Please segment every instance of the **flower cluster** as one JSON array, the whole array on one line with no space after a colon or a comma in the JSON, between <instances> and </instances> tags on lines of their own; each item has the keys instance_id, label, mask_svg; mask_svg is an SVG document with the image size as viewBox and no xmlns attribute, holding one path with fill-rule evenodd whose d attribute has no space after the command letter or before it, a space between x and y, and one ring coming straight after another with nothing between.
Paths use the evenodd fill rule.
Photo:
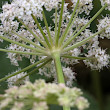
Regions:
<instances>
[{"instance_id":1,"label":"flower cluster","mask_svg":"<svg viewBox=\"0 0 110 110\"><path fill-rule=\"evenodd\" d=\"M9 88L4 95L0 95L0 99L3 99L0 102L0 110L8 108L10 108L10 110L29 110L27 109L36 110L48 110L49 108L47 104L54 104L62 106L71 107L75 107L79 109L77 110L83 110L89 106L88 102L85 98L81 96L82 94L81 90L77 88L69 88L67 87L63 84L57 84L59 85L48 83L46 84L44 80L36 80L34 84L30 83L31 82L26 82L26 84L20 87L18 87L14 86L13 88Z\"/></svg>"},{"instance_id":2,"label":"flower cluster","mask_svg":"<svg viewBox=\"0 0 110 110\"><path fill-rule=\"evenodd\" d=\"M106 28L105 31L104 31L100 34L100 38L104 39L105 36L106 38L110 39L110 17L104 17L104 18L100 20L98 25L97 28L98 26L98 31L99 31L104 28Z\"/></svg>"},{"instance_id":3,"label":"flower cluster","mask_svg":"<svg viewBox=\"0 0 110 110\"><path fill-rule=\"evenodd\" d=\"M72 12L68 10L67 5L69 4L64 2L64 0L13 0L11 4L7 3L3 5L2 10L4 10L0 14L0 18L1 24L0 29L0 41L6 40L11 43L8 48L4 49L0 49L0 51L8 52L8 58L10 58L11 63L19 67L18 61L21 61L25 57L29 59L32 65L24 69L23 68L24 72L34 67L35 67L39 70L39 74L44 75L48 77L54 77L55 81L58 81L57 72L55 67L59 67L55 64L61 59L61 64L63 65L61 73L63 70L65 80L67 85L71 86L73 82L74 76L74 72L69 68L69 64L73 64L78 63L78 60L83 60L86 65L91 67L91 69L95 69L99 70L103 68L108 66L110 57L106 53L106 51L101 49L98 44L99 44L98 37L103 38L105 37L109 39L110 37L110 17L105 17L99 20L99 24L97 25L98 31L94 34L89 28L91 23L105 8L110 9L110 4L109 0L100 0L103 6L93 17L88 19L85 16L81 17L81 13L89 14L93 7L92 0L71 0L73 4L72 7L73 7ZM48 22L46 14L48 15L50 22ZM59 55L60 59L56 59L57 55ZM49 62L51 62L45 66L44 65ZM46 25L41 25L44 23ZM40 68L44 66L44 68ZM37 69L33 70L34 71ZM9 77L5 78L6 79Z\"/></svg>"},{"instance_id":4,"label":"flower cluster","mask_svg":"<svg viewBox=\"0 0 110 110\"><path fill-rule=\"evenodd\" d=\"M85 12L88 16L89 14L91 9L92 11L93 7L93 3L92 5L93 0L80 0L79 6L81 9L80 8L80 13ZM74 8L75 6L75 5L77 2L77 0L72 0L73 6Z\"/></svg>"},{"instance_id":5,"label":"flower cluster","mask_svg":"<svg viewBox=\"0 0 110 110\"><path fill-rule=\"evenodd\" d=\"M29 81L29 76L26 77L22 80L19 79L23 77L28 74L25 72L21 72L21 73L11 77L7 79L8 85L9 88L15 86L13 85L18 85L19 86L23 84L25 84L26 81ZM22 69L18 69L18 70L14 72L14 73L19 71ZM20 80L20 81L19 82L19 80ZM13 73L12 73L12 74L13 74Z\"/></svg>"},{"instance_id":6,"label":"flower cluster","mask_svg":"<svg viewBox=\"0 0 110 110\"><path fill-rule=\"evenodd\" d=\"M57 78L56 74L57 76L56 70L54 64L54 62L50 62L52 63L49 63L42 68L40 68L38 74L43 75L49 78L53 77L54 79L54 81L52 82L57 83L58 83ZM70 67L68 67L62 66L63 71L66 85L70 87L72 87L73 82L75 79L75 72L72 71Z\"/></svg>"},{"instance_id":7,"label":"flower cluster","mask_svg":"<svg viewBox=\"0 0 110 110\"><path fill-rule=\"evenodd\" d=\"M94 57L94 60L93 58L90 62L90 60L86 60L84 61L86 65L90 65L90 66L93 70L98 68L101 69L105 66L108 66L106 65L110 62L108 60L110 57L109 55L105 54L105 50L103 50L100 48L96 49L98 48L95 49L94 47L93 49L89 50L87 56L88 57ZM102 62L103 62L103 63L102 64Z\"/></svg>"},{"instance_id":8,"label":"flower cluster","mask_svg":"<svg viewBox=\"0 0 110 110\"><path fill-rule=\"evenodd\" d=\"M106 8L106 9L110 10L110 0L100 0L101 2L101 4L103 7L106 2L108 5Z\"/></svg>"}]
</instances>

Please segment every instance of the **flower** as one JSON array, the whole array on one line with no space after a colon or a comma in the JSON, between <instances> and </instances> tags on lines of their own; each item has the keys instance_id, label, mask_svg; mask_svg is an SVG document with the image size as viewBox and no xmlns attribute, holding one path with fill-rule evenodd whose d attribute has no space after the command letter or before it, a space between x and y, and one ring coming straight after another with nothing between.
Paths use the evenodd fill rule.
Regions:
<instances>
[{"instance_id":1,"label":"flower","mask_svg":"<svg viewBox=\"0 0 110 110\"><path fill-rule=\"evenodd\" d=\"M102 30L101 29L105 28L107 29L104 29L106 30L101 33L100 34L100 38L104 39L105 37L109 39L110 39L110 25L107 24L110 24L110 17L109 16L107 17L107 16L103 18L104 19L99 20L99 23L97 27L98 27L98 31ZM107 28L106 28L106 27L107 27Z\"/></svg>"},{"instance_id":2,"label":"flower","mask_svg":"<svg viewBox=\"0 0 110 110\"><path fill-rule=\"evenodd\" d=\"M61 17L61 4L64 2L60 0L50 0L52 1L44 0L28 0L23 0L21 3L21 0L17 1L13 0L11 4L6 3L2 6L3 11L0 15L0 19L2 23L1 27L2 29L0 33L3 39L6 38L13 40L15 42L10 41L11 43L7 49L7 50L11 50L8 54L8 58L10 59L11 63L17 66L19 66L18 61L22 61L22 58L25 57L29 59L32 64L34 64L37 60L38 59L42 59L47 56L48 58L48 56L53 58L52 54L53 54L54 51L57 51L57 46L54 46L54 45L56 41L54 40L56 35L55 28L53 29L54 25L59 25L59 24ZM74 58L73 59L67 60L69 59L62 58L62 62L63 62L68 65L68 64L73 63L78 63L78 59L75 58L76 57L83 56L81 55L86 56L86 53L85 53L81 51L85 50L89 53L91 49L91 46L95 48L96 45L98 49L98 34L94 35L89 29L86 29L88 27L90 27L90 20L84 17L82 18L78 16L77 15L83 12L84 12L89 15L90 9L91 11L93 7L92 0L81 0L80 2L77 0L72 0L73 6L73 13L69 12L67 7L68 3L64 3L61 25L59 35L61 35L58 37L62 39L57 39L60 41L59 46L59 51L61 56L70 53L69 55L73 56ZM101 38L105 37L109 38L109 32L110 28L109 23L110 18L109 17L105 17L104 19L99 20L98 28L98 32L100 32L100 36ZM76 47L71 49L71 48L74 44L79 43L85 39L87 39L91 36L95 36L95 40L91 40L93 41L87 45L85 42L83 45L79 45ZM56 13L53 12L49 17L51 20L51 16L54 23L53 27L47 23L45 15L45 10L48 14L49 13L53 10L54 10L54 12L57 7ZM38 20L45 21L45 27L41 26ZM101 2L105 3L106 2L109 7L109 3L107 0L105 1L101 0ZM47 70L45 68L44 73L44 74L50 77L51 75L46 74ZM108 65L107 61L104 65L102 63L103 67ZM79 33L78 33L84 26L85 30L83 30ZM65 51L65 48L70 48L68 51ZM42 74L42 70L39 70L39 73ZM74 11L76 6L76 14ZM101 69L101 68L97 68L99 67L98 65L96 69ZM84 47L81 50L80 46ZM72 17L74 13L75 14L74 17ZM14 54L14 51L18 51L16 52ZM56 28L57 30L58 32L58 28ZM51 65L55 65L53 64L51 63ZM69 28L65 28L68 27L69 25ZM38 57L35 56L38 55ZM103 31L101 30L104 29ZM108 58L110 57L105 57Z\"/></svg>"},{"instance_id":3,"label":"flower","mask_svg":"<svg viewBox=\"0 0 110 110\"><path fill-rule=\"evenodd\" d=\"M8 85L8 87L13 87L15 85L19 85L23 84L27 81L29 81L29 76L27 76L22 80L19 79L23 77L28 74L25 72L21 72L21 73L11 77L7 79ZM21 70L22 69L18 69L18 70L12 73L12 74Z\"/></svg>"},{"instance_id":4,"label":"flower","mask_svg":"<svg viewBox=\"0 0 110 110\"><path fill-rule=\"evenodd\" d=\"M63 84L59 84L45 83L45 81L43 80L36 80L34 84L33 84L30 82L26 82L26 84L19 87L13 87L8 89L4 95L2 95L3 99L0 103L0 110L7 108L9 106L10 109L13 110L23 110L23 109L27 110L27 108L29 109L36 110L36 107L39 110L49 110L48 104L54 104L62 106L75 107L79 109L80 110L85 110L83 109L88 108L88 102L83 96L82 98L82 93L80 89L73 87L75 88L69 88L67 87ZM15 91L17 92L14 92Z\"/></svg>"},{"instance_id":5,"label":"flower","mask_svg":"<svg viewBox=\"0 0 110 110\"><path fill-rule=\"evenodd\" d=\"M101 69L105 66L109 64L108 58L109 60L110 56L105 53L105 50L103 50L100 48L95 48L97 49L93 48L93 50L91 47L91 51L90 49L88 53L86 56L89 57L94 57L94 59L90 61L91 60L84 60L84 61L86 65L92 67L90 68L94 70L95 69L96 71L97 68Z\"/></svg>"},{"instance_id":6,"label":"flower","mask_svg":"<svg viewBox=\"0 0 110 110\"><path fill-rule=\"evenodd\" d=\"M105 8L109 10L110 10L110 1L108 0L99 0L101 1L101 5L104 6L104 4L108 4L109 5Z\"/></svg>"},{"instance_id":7,"label":"flower","mask_svg":"<svg viewBox=\"0 0 110 110\"><path fill-rule=\"evenodd\" d=\"M80 13L84 12L88 15L90 12L91 9L92 11L93 7L93 3L92 5L93 0L80 0L79 7L81 7ZM72 0L73 6L74 8L75 6L75 5L77 2L77 0Z\"/></svg>"},{"instance_id":8,"label":"flower","mask_svg":"<svg viewBox=\"0 0 110 110\"><path fill-rule=\"evenodd\" d=\"M87 100L82 97L82 93L79 89L75 88L71 89L67 87L63 84L61 84L65 82L67 86L72 86L73 81L75 77L74 76L75 72L72 71L69 65L74 63L78 63L78 60L83 60L85 64L91 67L91 69L95 69L100 70L105 66L107 67L109 63L109 55L106 54L105 50L103 50L97 45L99 44L98 37L100 36L101 38L106 37L105 35L109 36L109 31L110 25L108 24L110 19L108 16L105 23L105 19L99 21L98 27L98 31L94 33L89 29L91 23L105 8L109 10L110 3L106 0L101 0L102 6L103 6L92 18L88 18L84 16L83 17L79 16L84 13L88 16L93 7L92 0L72 0L73 5L71 6L74 8L70 12L67 7L69 5L63 0L13 0L11 4L5 3L2 8L2 13L0 13L0 18L1 24L0 29L0 40L2 43L4 39L5 40L11 43L8 48L4 49L0 49L0 51L8 52L8 58L10 58L12 64L19 66L18 61L22 61L22 58L27 57L30 61L31 65L28 66L12 74L7 76L4 78L0 79L0 81L6 80L8 79L10 85L13 85L13 83L22 79L37 71L40 75L44 75L48 77L53 77L55 83L62 83L57 85L55 84L47 84L42 80L38 80L33 84L28 82L23 86L18 87L20 88L10 88L4 96L4 99L1 103L1 109L5 107L11 103L13 110L17 108L19 109L24 109L25 105L29 109L35 110L37 106L39 110L48 109L48 104L57 104L61 106L73 107L76 106L79 110L83 110L85 108L89 106ZM48 22L46 14L48 14L48 19L49 17L50 22ZM33 68L33 70L27 73L26 71ZM4 100L7 102L4 106L3 103ZM10 94L11 101L10 99L7 101L7 97L8 99ZM20 104L19 108L16 106ZM45 25L42 25L43 21ZM102 25L104 21L105 25ZM14 89L15 91L10 92ZM52 102L54 98L54 103ZM25 91L25 93L22 92Z\"/></svg>"}]
</instances>

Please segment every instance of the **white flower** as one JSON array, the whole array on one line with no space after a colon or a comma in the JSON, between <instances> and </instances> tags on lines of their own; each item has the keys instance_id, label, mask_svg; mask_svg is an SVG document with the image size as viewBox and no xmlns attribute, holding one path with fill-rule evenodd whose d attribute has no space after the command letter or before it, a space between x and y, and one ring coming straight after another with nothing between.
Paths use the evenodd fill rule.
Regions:
<instances>
[{"instance_id":1,"label":"white flower","mask_svg":"<svg viewBox=\"0 0 110 110\"><path fill-rule=\"evenodd\" d=\"M79 97L76 101L75 103L76 107L77 105L79 110L83 110L83 109L88 107L90 105L86 103L88 103L88 101L83 97Z\"/></svg>"},{"instance_id":2,"label":"white flower","mask_svg":"<svg viewBox=\"0 0 110 110\"><path fill-rule=\"evenodd\" d=\"M25 106L23 105L25 104L21 103L15 101L14 105L11 110L20 110Z\"/></svg>"},{"instance_id":3,"label":"white flower","mask_svg":"<svg viewBox=\"0 0 110 110\"><path fill-rule=\"evenodd\" d=\"M93 0L80 0L79 5L79 7L81 7L80 13L84 12L88 15L90 12L91 9L92 11L93 7L93 3L92 5ZM72 0L73 6L74 8L75 4L76 6L77 0Z\"/></svg>"},{"instance_id":4,"label":"white flower","mask_svg":"<svg viewBox=\"0 0 110 110\"><path fill-rule=\"evenodd\" d=\"M67 68L63 67L64 77L65 75L66 84L67 86L72 87L73 82L75 78L75 72L73 72L68 66Z\"/></svg>"},{"instance_id":5,"label":"white flower","mask_svg":"<svg viewBox=\"0 0 110 110\"><path fill-rule=\"evenodd\" d=\"M9 88L3 96L3 100L1 101L0 102L0 110L5 109L8 105L11 110L18 110L25 109L26 106L27 108L27 102L29 102L28 105L29 109L34 110L38 109L36 110L49 110L48 104L54 104L62 106L74 107L80 109L78 110L83 110L88 107L88 101L84 98L82 97L82 93L80 89L73 87L75 88L69 88L67 87L63 84L56 84L48 83L46 84L44 80L36 80L34 84L33 84L30 82L26 82L26 84L21 86L17 88L16 92L13 93L13 91L15 88L16 87ZM22 91L25 90L24 92ZM53 101L54 99L54 103Z\"/></svg>"},{"instance_id":6,"label":"white flower","mask_svg":"<svg viewBox=\"0 0 110 110\"><path fill-rule=\"evenodd\" d=\"M110 0L99 0L101 1L101 5L104 6L106 2L106 4L109 5L105 8L109 10L110 10Z\"/></svg>"},{"instance_id":7,"label":"white flower","mask_svg":"<svg viewBox=\"0 0 110 110\"><path fill-rule=\"evenodd\" d=\"M54 78L54 82L57 83L57 78L56 73L57 75L56 71L55 66L53 62L49 63L51 64L44 65L46 66L44 67L40 69L39 68L39 73L40 75L44 75L49 78L52 77ZM75 79L75 74L77 74L70 69L72 68L66 67L63 66L62 68L63 70L65 81L67 86L72 87L72 85Z\"/></svg>"},{"instance_id":8,"label":"white flower","mask_svg":"<svg viewBox=\"0 0 110 110\"><path fill-rule=\"evenodd\" d=\"M6 99L0 102L0 109L1 109L7 106L12 100L11 98L6 98Z\"/></svg>"},{"instance_id":9,"label":"white flower","mask_svg":"<svg viewBox=\"0 0 110 110\"><path fill-rule=\"evenodd\" d=\"M3 7L2 6L3 11L0 15L0 19L2 22L2 26L0 26L0 35L5 35L5 37L10 39L16 41L34 48L36 48L34 45L30 44L13 33L12 32L12 31L16 32L21 36L28 39L30 41L31 41L40 46L42 44L37 40L36 40L34 36L28 31L30 30L26 30L24 25L21 25L16 19L16 17L23 21L23 23L27 25L29 28L29 29L33 31L35 35L37 35L43 41L44 39L36 24L31 15L32 14L37 18L41 20L43 19L42 13L43 9L43 6L47 11L47 13L53 9L58 8L57 10L58 12L57 17L59 21L60 16L61 2L63 1L59 0L13 0L11 4L6 3ZM8 53L8 58L10 58L11 63L17 66L19 66L18 61L22 61L22 58L25 57L29 59L32 64L36 62L37 59L42 59L46 56L42 56L37 58L36 55L31 55L25 54L21 55L17 53ZM84 18L77 17L76 18L73 24L72 24L71 28L66 37L65 42L74 33L75 29L79 29L75 32L78 32L81 28L83 26L87 24L89 20L87 18L83 17ZM63 22L62 20L61 31L61 35L64 33L72 14L73 13L69 12L67 7L68 3L65 3L64 5ZM85 12L87 15L89 12L92 8L92 1L94 0L80 0L78 8L80 6L81 6L80 13ZM68 46L68 47L73 45L77 42L79 42L86 38L87 38L95 34L89 31L91 30L87 29L85 31L81 32L81 34L74 39ZM15 50L25 52L35 52L34 50L28 49L24 47L19 46L11 43L7 49ZM107 17L102 20L99 20L98 31L99 31L103 28L104 28L110 24L109 19L109 17ZM98 42L99 44L98 38L97 38L87 45L84 44L82 47L83 47L83 51L85 49L89 49L87 51L93 47L98 47ZM76 48L66 53L71 53L71 55L77 57L83 54L85 57L84 53L82 53L80 48ZM51 70L52 72L53 70L52 75L48 74L47 75L47 71L50 71L50 69L41 69L39 70L39 74L43 75L44 74L49 77L54 76L53 74L55 71L55 70L54 65ZM77 59L68 59L62 58L62 62L64 62L67 64L79 63ZM101 34L100 35L101 38L105 37L109 38L110 34L110 27L109 27ZM52 38L53 42L55 38L55 31L53 31L52 27L50 24L49 28ZM48 31L47 33L46 27L42 27L43 31L46 36L48 36ZM73 10L77 2L77 0L72 0L73 4ZM48 17L53 17L53 20L55 24L55 13L52 13L52 15ZM0 41L4 41L2 40L0 39ZM90 26L89 24L88 27Z\"/></svg>"},{"instance_id":10,"label":"white flower","mask_svg":"<svg viewBox=\"0 0 110 110\"><path fill-rule=\"evenodd\" d=\"M105 28L105 30L101 33L100 34L100 38L104 39L105 36L106 38L110 39L110 17L104 17L103 19L99 20L99 24L97 25L98 29L99 32L100 30Z\"/></svg>"},{"instance_id":11,"label":"white flower","mask_svg":"<svg viewBox=\"0 0 110 110\"><path fill-rule=\"evenodd\" d=\"M8 85L9 88L15 86L13 85L18 85L23 84L27 81L29 81L29 76L26 76L23 80L17 81L28 73L24 72L26 73L22 72L21 73L14 76L12 76L12 77L7 79ZM20 70L19 68L16 72L20 71Z\"/></svg>"},{"instance_id":12,"label":"white flower","mask_svg":"<svg viewBox=\"0 0 110 110\"><path fill-rule=\"evenodd\" d=\"M84 60L84 62L86 65L91 67L91 69L99 69L99 70L103 68L103 67L108 65L109 63L110 56L105 53L105 50L103 50L100 48L95 48L97 49L93 48L92 50L92 48L88 51L88 55L87 53L86 57L90 57L94 59L88 60Z\"/></svg>"},{"instance_id":13,"label":"white flower","mask_svg":"<svg viewBox=\"0 0 110 110\"><path fill-rule=\"evenodd\" d=\"M95 33L96 36L93 36L95 34L94 33L90 31L89 26L90 27L89 19L84 16L85 17L79 17L79 13L80 14L83 12L87 14L91 11L93 7L92 4L93 0L80 0L77 9L75 13L73 13L75 7L78 0L72 0L73 4L73 8L72 12L67 9L67 5L68 7L68 3L64 3L64 8L62 11L62 16L61 18L61 14L62 0L13 0L11 4L5 3L2 8L3 9L1 14L0 12L1 27L0 25L0 38L1 38L12 43L4 50L6 51L10 51L8 54L8 58L10 59L11 63L17 66L19 66L19 61L22 61L22 58L25 57L29 59L31 64L37 63L35 62L39 60L39 62L43 59L47 57L52 59L53 61L46 65L42 68L39 69L39 73L40 75L44 75L49 78L51 77L55 79L54 80L57 84L57 79L56 70L54 62L55 61L54 54L58 52L61 58L61 62L63 65L62 67L63 69L66 85L71 86L73 82L74 76L75 73L68 67L71 63L71 65L78 63L79 63L78 60L86 59L86 57L95 57L97 60L93 62L93 60L88 59L84 61L87 65L91 66L92 69L101 69L105 66L107 66L109 62L108 61L109 56L104 53L106 52L98 48L99 41L98 40L99 34L101 38L105 37L110 38L110 28L109 23L110 25L110 21L109 17L105 17L103 20L99 20L98 28L98 32L100 32L103 28L105 29L102 33L98 34ZM45 13L47 20L47 14L50 21L51 18L51 22L46 22L44 14ZM56 35L58 38L58 48L55 44ZM58 27L61 22L61 24L60 31L59 32ZM35 67L39 67L39 66L44 63L41 63L36 66L35 64ZM78 15L78 16L76 16L77 12L80 7L80 9ZM55 32L55 29L57 29L59 36L57 36L57 32ZM42 25L43 21L45 21L45 26ZM95 38L90 40L91 35ZM55 10L57 7L57 16L56 15ZM62 17L62 21L58 22ZM55 23L56 18L57 17L57 18L57 22ZM64 55L67 55L65 59ZM0 51L4 51L3 50L2 48ZM74 14L74 17L71 16ZM4 41L2 40L0 39L0 41ZM89 39L88 41L86 40ZM21 76L16 76L19 77Z\"/></svg>"}]
</instances>

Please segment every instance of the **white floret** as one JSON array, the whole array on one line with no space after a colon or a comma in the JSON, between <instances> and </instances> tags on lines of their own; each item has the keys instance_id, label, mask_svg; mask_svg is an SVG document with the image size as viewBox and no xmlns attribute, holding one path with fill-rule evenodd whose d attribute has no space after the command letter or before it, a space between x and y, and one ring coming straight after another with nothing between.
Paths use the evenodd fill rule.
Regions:
<instances>
[{"instance_id":1,"label":"white floret","mask_svg":"<svg viewBox=\"0 0 110 110\"><path fill-rule=\"evenodd\" d=\"M9 88L13 87L15 85L23 84L27 81L29 81L29 76L27 76L22 80L19 81L21 82L17 82L19 79L28 74L26 73L28 72L21 72L21 73L14 76L12 76L12 77L7 79L8 85ZM13 73L15 73L21 70L22 69L18 69L18 70Z\"/></svg>"},{"instance_id":2,"label":"white floret","mask_svg":"<svg viewBox=\"0 0 110 110\"><path fill-rule=\"evenodd\" d=\"M101 1L101 5L104 6L106 3L107 5L108 6L104 9L110 10L110 0L100 0Z\"/></svg>"},{"instance_id":3,"label":"white floret","mask_svg":"<svg viewBox=\"0 0 110 110\"><path fill-rule=\"evenodd\" d=\"M81 7L80 13L85 12L88 16L89 14L91 9L92 11L93 7L93 3L92 5L93 0L80 0L79 5L79 7ZM77 0L72 0L73 6L74 8L77 2Z\"/></svg>"},{"instance_id":4,"label":"white floret","mask_svg":"<svg viewBox=\"0 0 110 110\"><path fill-rule=\"evenodd\" d=\"M100 70L104 68L102 67L107 67L109 63L110 56L106 54L105 50L103 50L100 48L92 48L88 51L88 55L87 53L86 57L91 57L95 59L89 60L84 60L84 62L86 65L91 67L91 69L95 70L93 69L97 70Z\"/></svg>"},{"instance_id":5,"label":"white floret","mask_svg":"<svg viewBox=\"0 0 110 110\"><path fill-rule=\"evenodd\" d=\"M106 38L110 39L110 17L106 17L104 18L100 20L99 19L99 24L97 25L98 29L98 31L100 31L105 28L105 30L104 31L100 33L100 38L104 39L105 36Z\"/></svg>"}]
</instances>

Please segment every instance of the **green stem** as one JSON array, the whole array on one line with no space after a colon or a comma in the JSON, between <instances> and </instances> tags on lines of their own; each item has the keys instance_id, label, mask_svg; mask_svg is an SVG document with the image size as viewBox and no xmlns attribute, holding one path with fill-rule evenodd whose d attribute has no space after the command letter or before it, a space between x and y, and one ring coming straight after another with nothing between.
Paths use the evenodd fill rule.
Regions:
<instances>
[{"instance_id":1,"label":"green stem","mask_svg":"<svg viewBox=\"0 0 110 110\"><path fill-rule=\"evenodd\" d=\"M63 52L66 52L73 49L78 47L81 46L87 42L92 38L99 34L105 30L105 28L100 31L95 33L94 35L87 38L71 46L66 48L66 49L63 50Z\"/></svg>"},{"instance_id":2,"label":"green stem","mask_svg":"<svg viewBox=\"0 0 110 110\"><path fill-rule=\"evenodd\" d=\"M81 28L79 32L75 34L72 38L70 38L66 41L62 47L63 48L64 48L71 43L73 39L74 39L84 30L85 30L90 23L103 11L107 5L106 3L105 6L104 6L91 18L88 23Z\"/></svg>"},{"instance_id":3,"label":"green stem","mask_svg":"<svg viewBox=\"0 0 110 110\"><path fill-rule=\"evenodd\" d=\"M52 38L50 32L46 18L44 11L44 8L43 10L42 14L43 12L43 17L44 21L48 34L51 45L53 46Z\"/></svg>"},{"instance_id":4,"label":"green stem","mask_svg":"<svg viewBox=\"0 0 110 110\"><path fill-rule=\"evenodd\" d=\"M45 35L45 34L42 29L42 28L39 23L36 17L32 14L33 15L31 15L33 19L37 25L41 33L44 38L46 43L47 43L48 47L51 48L51 46L46 36Z\"/></svg>"},{"instance_id":5,"label":"green stem","mask_svg":"<svg viewBox=\"0 0 110 110\"><path fill-rule=\"evenodd\" d=\"M50 59L46 61L42 64L30 72L26 74L26 75L21 78L20 78L16 81L18 82L22 80L26 77L32 74L41 68L53 59Z\"/></svg>"},{"instance_id":6,"label":"green stem","mask_svg":"<svg viewBox=\"0 0 110 110\"><path fill-rule=\"evenodd\" d=\"M60 59L60 54L56 52L56 53L53 54L55 64L56 68L57 75L58 83L64 83L65 85L65 82L63 73ZM70 107L67 107L63 106L63 110L70 110Z\"/></svg>"},{"instance_id":7,"label":"green stem","mask_svg":"<svg viewBox=\"0 0 110 110\"><path fill-rule=\"evenodd\" d=\"M25 52L13 50L4 49L0 49L0 51L5 52L15 53L20 54L21 54L34 55L43 55L45 54L39 53L29 52Z\"/></svg>"},{"instance_id":8,"label":"green stem","mask_svg":"<svg viewBox=\"0 0 110 110\"><path fill-rule=\"evenodd\" d=\"M23 40L28 43L32 44L34 46L39 48L43 50L45 50L45 48L41 46L38 45L32 41L28 39L23 36L19 35L17 32L11 31L13 33L18 36Z\"/></svg>"},{"instance_id":9,"label":"green stem","mask_svg":"<svg viewBox=\"0 0 110 110\"><path fill-rule=\"evenodd\" d=\"M104 110L103 98L102 93L100 79L100 73L97 71L95 70L90 72L93 72L91 74L92 82L92 86L97 99L98 99L99 106L100 110Z\"/></svg>"},{"instance_id":10,"label":"green stem","mask_svg":"<svg viewBox=\"0 0 110 110\"><path fill-rule=\"evenodd\" d=\"M71 110L70 107L63 107L63 110Z\"/></svg>"},{"instance_id":11,"label":"green stem","mask_svg":"<svg viewBox=\"0 0 110 110\"><path fill-rule=\"evenodd\" d=\"M47 45L43 42L42 41L30 28L26 25L22 22L24 21L19 20L21 19L16 18L23 26L24 24L24 26L36 39L45 47L47 47Z\"/></svg>"},{"instance_id":12,"label":"green stem","mask_svg":"<svg viewBox=\"0 0 110 110\"><path fill-rule=\"evenodd\" d=\"M57 7L55 10L55 46L57 46Z\"/></svg>"},{"instance_id":13,"label":"green stem","mask_svg":"<svg viewBox=\"0 0 110 110\"><path fill-rule=\"evenodd\" d=\"M75 33L82 27L80 26L78 27L77 27L75 31L74 31L70 37L70 38L74 37L72 36L76 34Z\"/></svg>"},{"instance_id":14,"label":"green stem","mask_svg":"<svg viewBox=\"0 0 110 110\"><path fill-rule=\"evenodd\" d=\"M69 32L78 14L79 10L78 9L77 14L76 11L79 3L79 0L77 0L77 2L74 10L68 24L66 29L64 33L61 37L59 42L61 43L59 45L61 46L63 42L65 39L65 38ZM76 15L74 14L76 13ZM74 16L75 15L75 18ZM74 17L74 18L73 19L73 17Z\"/></svg>"},{"instance_id":15,"label":"green stem","mask_svg":"<svg viewBox=\"0 0 110 110\"><path fill-rule=\"evenodd\" d=\"M69 58L81 60L91 60L95 58L91 57L78 57L65 55L62 55L62 57L67 58Z\"/></svg>"},{"instance_id":16,"label":"green stem","mask_svg":"<svg viewBox=\"0 0 110 110\"><path fill-rule=\"evenodd\" d=\"M58 31L57 36L56 42L56 46L58 46L58 42L59 40L61 27L63 14L64 6L64 4L65 0L62 0L61 11L59 21Z\"/></svg>"},{"instance_id":17,"label":"green stem","mask_svg":"<svg viewBox=\"0 0 110 110\"><path fill-rule=\"evenodd\" d=\"M60 54L58 53L54 53L53 55L56 68L57 75L58 81L58 83L65 83L64 78L64 77L61 64L60 58Z\"/></svg>"},{"instance_id":18,"label":"green stem","mask_svg":"<svg viewBox=\"0 0 110 110\"><path fill-rule=\"evenodd\" d=\"M44 42L43 42L44 40L44 39L36 30L34 31L38 37L43 41L41 42L45 43L46 46L46 43Z\"/></svg>"},{"instance_id":19,"label":"green stem","mask_svg":"<svg viewBox=\"0 0 110 110\"><path fill-rule=\"evenodd\" d=\"M32 68L33 67L34 67L39 64L44 62L50 58L44 58L44 59L37 62L31 65L30 65L27 67L15 73L5 77L1 79L0 78L0 82L6 80L11 77L16 75L22 72L24 72Z\"/></svg>"},{"instance_id":20,"label":"green stem","mask_svg":"<svg viewBox=\"0 0 110 110\"><path fill-rule=\"evenodd\" d=\"M5 37L1 36L0 37L0 38L4 40L18 45L26 48L31 49L38 52L45 53L46 55L46 52L41 50L41 52L39 49L31 47L27 45L14 41Z\"/></svg>"}]
</instances>

